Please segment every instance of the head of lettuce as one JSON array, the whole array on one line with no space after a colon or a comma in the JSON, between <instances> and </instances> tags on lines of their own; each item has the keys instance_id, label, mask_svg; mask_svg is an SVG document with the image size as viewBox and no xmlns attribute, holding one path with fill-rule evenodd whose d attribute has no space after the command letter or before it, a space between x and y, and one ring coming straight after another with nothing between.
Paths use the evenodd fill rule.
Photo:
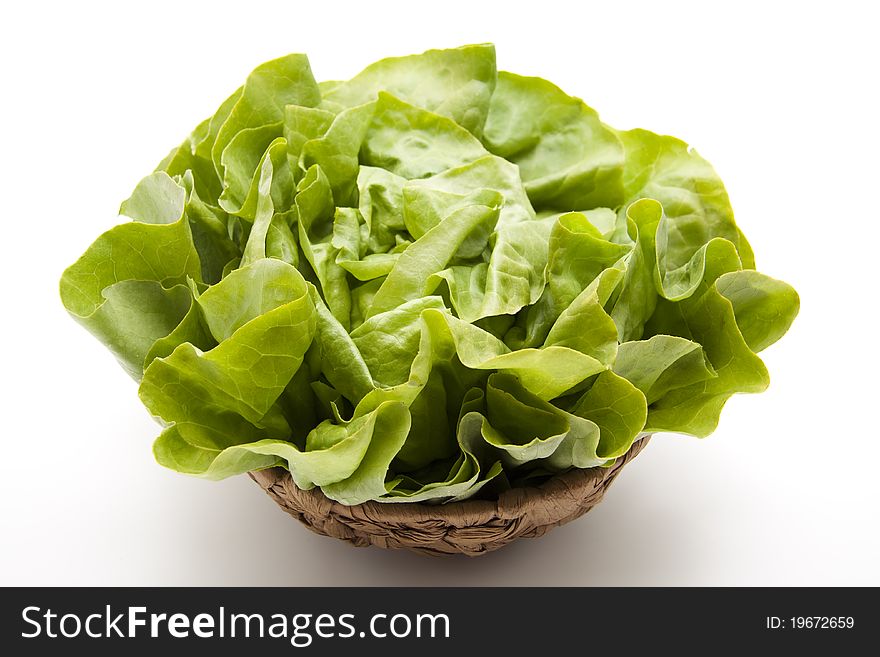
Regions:
<instances>
[{"instance_id":1,"label":"head of lettuce","mask_svg":"<svg viewBox=\"0 0 880 657\"><path fill-rule=\"evenodd\" d=\"M800 305L793 287L756 271L752 249L736 225L725 188L711 166L682 141L642 130L618 131L602 123L594 110L545 80L497 71L493 46L476 45L378 61L347 82L315 82L306 56L291 55L263 64L142 181L120 208L127 221L102 234L63 275L60 294L69 313L107 346L138 384L141 400L164 427L153 448L158 462L177 471L214 479L274 466L288 468L298 487L319 489L337 502L444 502L488 494L572 468L608 467L643 432L672 431L704 437L715 429L724 402L736 392L760 392L768 386L768 373L757 353L784 335Z\"/></svg>"}]
</instances>

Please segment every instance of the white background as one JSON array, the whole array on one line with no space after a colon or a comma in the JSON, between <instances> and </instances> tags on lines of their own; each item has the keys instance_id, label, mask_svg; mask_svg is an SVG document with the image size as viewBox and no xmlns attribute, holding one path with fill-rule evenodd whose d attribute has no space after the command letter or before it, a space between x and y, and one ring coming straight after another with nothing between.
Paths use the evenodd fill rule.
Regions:
<instances>
[{"instance_id":1,"label":"white background","mask_svg":"<svg viewBox=\"0 0 880 657\"><path fill-rule=\"evenodd\" d=\"M2 320L0 498L0 584L277 585L880 585L877 299L880 164L877 17L868 15L872 3L713 3L439 2L250 2L242 3L13 3L6 6L0 30L0 147ZM662 434L627 468L600 507L576 523L478 560L430 560L407 554L357 549L310 533L286 516L245 476L215 484L168 472L154 463L149 447L158 430L137 399L136 387L99 343L65 315L56 291L60 274L99 233L116 223L116 209L137 182L262 61L293 51L308 53L317 78L346 78L380 57L483 41L496 42L500 68L546 77L593 105L616 128L643 127L685 138L713 163L726 182L739 222L755 247L760 270L795 284L802 297L802 311L789 335L763 354L774 380L764 395L733 398L715 435L705 440Z\"/></svg>"}]
</instances>

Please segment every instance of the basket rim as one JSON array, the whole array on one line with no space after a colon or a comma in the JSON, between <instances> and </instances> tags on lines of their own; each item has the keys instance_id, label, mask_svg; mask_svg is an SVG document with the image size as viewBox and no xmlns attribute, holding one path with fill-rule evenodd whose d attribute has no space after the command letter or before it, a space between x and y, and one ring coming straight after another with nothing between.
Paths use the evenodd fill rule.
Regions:
<instances>
[{"instance_id":1,"label":"basket rim","mask_svg":"<svg viewBox=\"0 0 880 657\"><path fill-rule=\"evenodd\" d=\"M356 505L344 505L325 496L318 487L306 490L297 487L287 469L276 467L248 473L271 496L292 497L324 515L329 513L358 520L376 519L384 523L406 526L414 524L437 523L466 527L482 525L493 519L515 519L537 512L545 516L548 523L554 522L554 508L540 509L542 501L554 500L553 507L568 506L557 502L562 498L577 502L610 479L614 478L623 466L633 459L646 446L652 434L640 434L626 453L618 458L612 466L605 468L573 469L556 475L537 486L521 486L502 492L496 500L466 500L441 504L428 504L421 502L383 503L372 500Z\"/></svg>"}]
</instances>

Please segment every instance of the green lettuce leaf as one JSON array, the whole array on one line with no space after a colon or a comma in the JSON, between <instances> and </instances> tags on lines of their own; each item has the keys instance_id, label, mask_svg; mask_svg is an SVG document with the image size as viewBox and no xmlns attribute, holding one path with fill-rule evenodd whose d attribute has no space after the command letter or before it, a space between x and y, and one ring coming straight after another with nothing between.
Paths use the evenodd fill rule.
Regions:
<instances>
[{"instance_id":1,"label":"green lettuce leaf","mask_svg":"<svg viewBox=\"0 0 880 657\"><path fill-rule=\"evenodd\" d=\"M122 204L121 211L132 215L134 221L116 226L99 237L79 260L65 271L60 284L61 298L68 312L106 345L133 378L140 379L147 354L153 342L170 334L188 312L193 297L186 285L188 277L200 281L201 265L192 238L189 222L184 215L185 190L164 173L159 172L146 177L137 187L130 200Z\"/></svg>"},{"instance_id":2,"label":"green lettuce leaf","mask_svg":"<svg viewBox=\"0 0 880 657\"><path fill-rule=\"evenodd\" d=\"M596 113L579 99L571 97L546 80L501 72L491 102L483 138L490 151L517 164L530 199L538 208L562 210L601 207L616 207L624 201L623 176L624 150L620 140L613 130L602 124Z\"/></svg>"},{"instance_id":3,"label":"green lettuce leaf","mask_svg":"<svg viewBox=\"0 0 880 657\"><path fill-rule=\"evenodd\" d=\"M324 99L345 107L350 107L374 100L380 91L386 91L406 102L450 118L476 136L480 135L488 113L490 99L496 83L495 49L490 43L445 50L430 50L420 55L390 58L374 63L349 81L340 83L324 92Z\"/></svg>"}]
</instances>

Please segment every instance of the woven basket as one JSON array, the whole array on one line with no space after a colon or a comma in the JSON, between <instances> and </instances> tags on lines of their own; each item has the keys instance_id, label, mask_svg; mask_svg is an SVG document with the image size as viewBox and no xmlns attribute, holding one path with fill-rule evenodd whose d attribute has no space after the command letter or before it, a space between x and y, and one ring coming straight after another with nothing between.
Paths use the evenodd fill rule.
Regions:
<instances>
[{"instance_id":1,"label":"woven basket","mask_svg":"<svg viewBox=\"0 0 880 657\"><path fill-rule=\"evenodd\" d=\"M624 466L644 448L651 436L645 436L633 444L632 448L611 467L574 470L555 476L539 486L515 488L502 493L497 500L471 500L443 505L368 502L354 506L346 506L328 499L316 488L306 491L297 488L287 470L275 468L250 473L251 478L258 483L281 508L317 533L347 541L359 547L374 546L393 549L405 549L432 556L456 554L478 556L500 548L519 538L539 537L551 529L580 517L600 502L606 490Z\"/></svg>"}]
</instances>

